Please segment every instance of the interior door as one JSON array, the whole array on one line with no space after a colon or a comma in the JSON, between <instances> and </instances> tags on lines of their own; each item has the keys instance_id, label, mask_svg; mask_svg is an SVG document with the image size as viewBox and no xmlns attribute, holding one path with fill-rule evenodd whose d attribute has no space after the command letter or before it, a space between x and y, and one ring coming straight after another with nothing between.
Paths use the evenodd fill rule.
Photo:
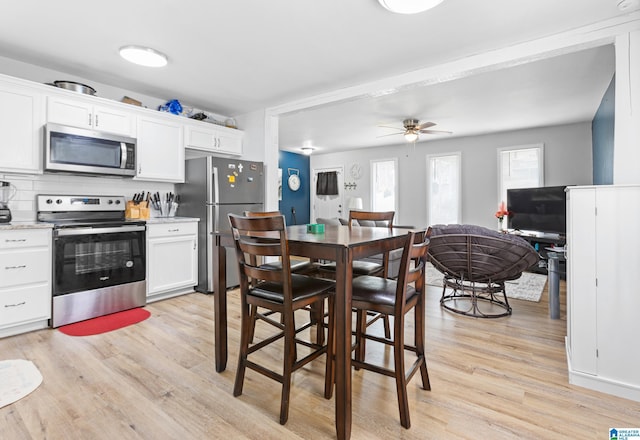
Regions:
<instances>
[{"instance_id":1,"label":"interior door","mask_svg":"<svg viewBox=\"0 0 640 440\"><path fill-rule=\"evenodd\" d=\"M342 167L315 169L313 169L313 185L311 189L312 194L311 196L312 204L311 221L315 222L317 218L340 218L345 216L347 211L343 210L344 178L344 171ZM323 172L329 172L333 171L337 172L338 180L338 195L317 195L316 192L318 173Z\"/></svg>"}]
</instances>

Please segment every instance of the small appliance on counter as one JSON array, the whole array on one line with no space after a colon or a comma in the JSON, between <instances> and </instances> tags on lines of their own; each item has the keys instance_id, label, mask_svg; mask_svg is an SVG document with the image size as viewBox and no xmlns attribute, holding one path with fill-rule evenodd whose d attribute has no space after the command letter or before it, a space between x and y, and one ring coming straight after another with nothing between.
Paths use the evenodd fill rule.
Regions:
<instances>
[{"instance_id":1,"label":"small appliance on counter","mask_svg":"<svg viewBox=\"0 0 640 440\"><path fill-rule=\"evenodd\" d=\"M17 191L17 188L9 182L5 181L0 181L0 223L6 223L10 222L12 218L10 210L8 205L10 200L14 197Z\"/></svg>"}]
</instances>

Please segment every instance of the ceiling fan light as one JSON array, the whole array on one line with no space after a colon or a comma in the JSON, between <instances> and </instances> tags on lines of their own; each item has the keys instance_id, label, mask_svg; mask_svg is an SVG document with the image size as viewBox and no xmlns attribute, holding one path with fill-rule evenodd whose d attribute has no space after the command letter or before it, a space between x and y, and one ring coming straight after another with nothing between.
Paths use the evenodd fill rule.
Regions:
<instances>
[{"instance_id":1,"label":"ceiling fan light","mask_svg":"<svg viewBox=\"0 0 640 440\"><path fill-rule=\"evenodd\" d=\"M418 138L418 134L412 131L409 131L404 134L404 136L406 141L409 142L415 142Z\"/></svg>"},{"instance_id":2,"label":"ceiling fan light","mask_svg":"<svg viewBox=\"0 0 640 440\"><path fill-rule=\"evenodd\" d=\"M414 14L426 11L440 4L444 0L378 0L383 7L392 12L402 14Z\"/></svg>"},{"instance_id":3,"label":"ceiling fan light","mask_svg":"<svg viewBox=\"0 0 640 440\"><path fill-rule=\"evenodd\" d=\"M130 45L120 48L119 53L121 57L130 62L136 64L148 67L162 67L166 66L168 61L166 55L160 52L148 47Z\"/></svg>"}]
</instances>

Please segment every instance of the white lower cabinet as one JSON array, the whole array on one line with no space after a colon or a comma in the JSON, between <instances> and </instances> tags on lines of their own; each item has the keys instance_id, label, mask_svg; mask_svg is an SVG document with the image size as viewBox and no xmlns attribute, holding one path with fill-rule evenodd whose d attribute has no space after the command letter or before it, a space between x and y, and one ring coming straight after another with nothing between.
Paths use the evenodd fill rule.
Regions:
<instances>
[{"instance_id":1,"label":"white lower cabinet","mask_svg":"<svg viewBox=\"0 0 640 440\"><path fill-rule=\"evenodd\" d=\"M640 353L637 340L640 333L638 275L640 264L640 232L636 226L640 217L640 185L603 185L583 187L567 187L567 353L570 383L631 399L640 401Z\"/></svg>"},{"instance_id":2,"label":"white lower cabinet","mask_svg":"<svg viewBox=\"0 0 640 440\"><path fill-rule=\"evenodd\" d=\"M197 221L177 222L147 224L147 303L191 292L197 283L198 277L198 250Z\"/></svg>"},{"instance_id":3,"label":"white lower cabinet","mask_svg":"<svg viewBox=\"0 0 640 440\"><path fill-rule=\"evenodd\" d=\"M17 229L0 231L0 337L8 336L48 327L48 321L51 317L52 290L51 281L52 247L51 229Z\"/></svg>"}]
</instances>

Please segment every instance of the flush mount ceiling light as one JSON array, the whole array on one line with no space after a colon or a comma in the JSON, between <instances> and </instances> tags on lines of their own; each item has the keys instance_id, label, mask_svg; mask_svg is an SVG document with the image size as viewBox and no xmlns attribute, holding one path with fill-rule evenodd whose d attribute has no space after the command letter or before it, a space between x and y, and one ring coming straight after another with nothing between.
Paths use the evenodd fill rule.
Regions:
<instances>
[{"instance_id":1,"label":"flush mount ceiling light","mask_svg":"<svg viewBox=\"0 0 640 440\"><path fill-rule=\"evenodd\" d=\"M378 0L383 7L392 12L402 14L414 14L422 12L432 8L440 4L444 0Z\"/></svg>"},{"instance_id":2,"label":"flush mount ceiling light","mask_svg":"<svg viewBox=\"0 0 640 440\"><path fill-rule=\"evenodd\" d=\"M162 53L150 48L141 46L130 45L120 48L119 52L122 57L128 61L140 65L150 67L162 67L167 65L167 57Z\"/></svg>"},{"instance_id":3,"label":"flush mount ceiling light","mask_svg":"<svg viewBox=\"0 0 640 440\"><path fill-rule=\"evenodd\" d=\"M617 5L618 9L623 12L632 11L640 7L640 0L618 0Z\"/></svg>"},{"instance_id":4,"label":"flush mount ceiling light","mask_svg":"<svg viewBox=\"0 0 640 440\"><path fill-rule=\"evenodd\" d=\"M301 149L303 153L303 154L308 156L311 155L314 149L315 148L309 147L302 147Z\"/></svg>"}]
</instances>

